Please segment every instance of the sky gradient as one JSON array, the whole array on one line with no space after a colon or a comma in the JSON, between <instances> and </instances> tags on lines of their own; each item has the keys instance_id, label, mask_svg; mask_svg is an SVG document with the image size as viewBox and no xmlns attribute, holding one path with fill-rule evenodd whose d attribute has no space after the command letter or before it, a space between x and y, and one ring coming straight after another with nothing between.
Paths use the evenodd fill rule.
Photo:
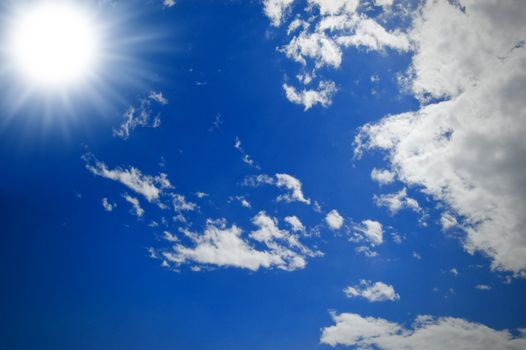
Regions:
<instances>
[{"instance_id":1,"label":"sky gradient","mask_svg":"<svg viewBox=\"0 0 526 350\"><path fill-rule=\"evenodd\" d=\"M84 1L102 34L101 61L83 84L67 89L43 90L27 88L6 62L6 48L2 49L0 145L0 350L113 349L367 349L526 349L526 187L525 178L526 6L522 1L296 0L231 1L224 0L130 1ZM0 6L3 35L21 9L20 2L8 1Z\"/></svg>"}]
</instances>

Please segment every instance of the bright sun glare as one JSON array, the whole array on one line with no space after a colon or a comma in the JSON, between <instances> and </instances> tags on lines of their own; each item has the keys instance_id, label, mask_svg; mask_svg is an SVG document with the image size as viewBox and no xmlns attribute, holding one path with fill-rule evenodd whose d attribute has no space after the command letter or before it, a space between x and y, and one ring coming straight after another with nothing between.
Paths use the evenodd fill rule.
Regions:
<instances>
[{"instance_id":1,"label":"bright sun glare","mask_svg":"<svg viewBox=\"0 0 526 350\"><path fill-rule=\"evenodd\" d=\"M79 7L63 3L41 3L29 8L20 15L14 21L9 45L13 63L19 72L27 79L30 84L48 87L69 85L80 82L90 74L96 61L97 45L97 35L95 26L90 20L88 14Z\"/></svg>"}]
</instances>

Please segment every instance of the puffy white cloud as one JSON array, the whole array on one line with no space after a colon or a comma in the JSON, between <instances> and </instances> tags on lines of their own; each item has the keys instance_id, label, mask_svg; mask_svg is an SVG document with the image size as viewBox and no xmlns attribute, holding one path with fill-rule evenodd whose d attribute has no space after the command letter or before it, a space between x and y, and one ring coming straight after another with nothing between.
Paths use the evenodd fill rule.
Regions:
<instances>
[{"instance_id":1,"label":"puffy white cloud","mask_svg":"<svg viewBox=\"0 0 526 350\"><path fill-rule=\"evenodd\" d=\"M359 0L308 0L302 11L298 12L292 21L288 24L287 34L290 38L287 43L280 47L279 51L283 53L290 59L301 64L301 70L296 76L303 87L296 87L290 81L282 85L286 95L287 99L293 103L303 105L306 111L317 104L326 107L330 106L337 90L335 82L324 78L318 74L321 68L328 68L337 69L341 66L343 58L343 49L347 47L365 48L370 51L383 51L390 49L402 52L410 50L411 46L410 41L406 34L397 29L389 30L385 28L374 19L369 17L364 13L360 13ZM272 24L277 25L282 23L284 10L290 10L290 2L280 1L264 1L265 13L268 8L274 9L269 17L277 19ZM385 0L378 4L390 11L390 2Z\"/></svg>"},{"instance_id":2,"label":"puffy white cloud","mask_svg":"<svg viewBox=\"0 0 526 350\"><path fill-rule=\"evenodd\" d=\"M163 0L163 3L165 7L171 7L175 5L176 1L174 0Z\"/></svg>"},{"instance_id":3,"label":"puffy white cloud","mask_svg":"<svg viewBox=\"0 0 526 350\"><path fill-rule=\"evenodd\" d=\"M302 189L302 185L301 181L291 175L282 173L283 174L276 174L273 177L265 174L254 176L249 176L244 179L243 185L247 186L256 187L262 185L272 185L280 188L284 188L288 190L288 193L280 195L276 198L277 201L296 202L301 202L310 206L311 201L304 196Z\"/></svg>"},{"instance_id":4,"label":"puffy white cloud","mask_svg":"<svg viewBox=\"0 0 526 350\"><path fill-rule=\"evenodd\" d=\"M442 213L440 220L441 225L444 230L448 230L454 227L457 227L459 223L458 222L456 218L449 213L445 212L447 213Z\"/></svg>"},{"instance_id":5,"label":"puffy white cloud","mask_svg":"<svg viewBox=\"0 0 526 350\"><path fill-rule=\"evenodd\" d=\"M381 6L388 9L389 8L393 5L393 0L374 0L375 7L376 6Z\"/></svg>"},{"instance_id":6,"label":"puffy white cloud","mask_svg":"<svg viewBox=\"0 0 526 350\"><path fill-rule=\"evenodd\" d=\"M274 265L283 265L284 263L280 257L266 251L261 251L257 250L244 240L241 237L242 230L235 225L228 228L221 226L217 226L213 223L209 222L203 234L200 235L188 232L184 232L193 240L194 247L188 247L182 244L176 244L171 251L166 251L161 253L166 261L178 265L189 262L194 262L199 264L236 267L244 268L255 271L262 267L268 268Z\"/></svg>"},{"instance_id":7,"label":"puffy white cloud","mask_svg":"<svg viewBox=\"0 0 526 350\"><path fill-rule=\"evenodd\" d=\"M340 66L342 59L342 53L340 48L337 43L327 36L325 33L321 32L309 33L303 32L298 36L294 37L290 42L280 50L285 53L287 57L306 66L307 63L306 58L314 60L317 69L323 66L331 66L336 68Z\"/></svg>"},{"instance_id":8,"label":"puffy white cloud","mask_svg":"<svg viewBox=\"0 0 526 350\"><path fill-rule=\"evenodd\" d=\"M371 247L365 246L359 246L354 250L358 253L362 254L367 257L369 258L373 258L378 256L378 252L375 251L370 248Z\"/></svg>"},{"instance_id":9,"label":"puffy white cloud","mask_svg":"<svg viewBox=\"0 0 526 350\"><path fill-rule=\"evenodd\" d=\"M374 168L373 169L371 173L371 178L375 181L382 185L393 183L396 175L395 173L391 171L386 169L381 170Z\"/></svg>"},{"instance_id":10,"label":"puffy white cloud","mask_svg":"<svg viewBox=\"0 0 526 350\"><path fill-rule=\"evenodd\" d=\"M196 209L197 209L197 205L195 203L186 200L185 196L178 194L173 194L172 202L173 204L174 210L178 212L185 211L192 211Z\"/></svg>"},{"instance_id":11,"label":"puffy white cloud","mask_svg":"<svg viewBox=\"0 0 526 350\"><path fill-rule=\"evenodd\" d=\"M113 211L113 210L116 206L116 204L114 203L110 203L106 197L102 198L102 205L105 210L109 212Z\"/></svg>"},{"instance_id":12,"label":"puffy white cloud","mask_svg":"<svg viewBox=\"0 0 526 350\"><path fill-rule=\"evenodd\" d=\"M370 18L362 16L355 18L354 32L349 35L343 35L337 38L337 42L341 45L345 46L364 47L370 50L381 51L390 48L401 52L408 51L411 47L410 42L405 33L397 31L388 31L376 21Z\"/></svg>"},{"instance_id":13,"label":"puffy white cloud","mask_svg":"<svg viewBox=\"0 0 526 350\"><path fill-rule=\"evenodd\" d=\"M383 244L383 228L381 223L373 220L365 220L358 224L354 225L353 229L356 234L358 234L359 238L364 239L373 246Z\"/></svg>"},{"instance_id":14,"label":"puffy white cloud","mask_svg":"<svg viewBox=\"0 0 526 350\"><path fill-rule=\"evenodd\" d=\"M395 301L399 300L400 298L399 294L397 294L393 286L380 281L373 283L370 281L365 280L361 280L359 285L354 286L350 286L344 289L346 296L350 298L357 297L365 298L370 302Z\"/></svg>"},{"instance_id":15,"label":"puffy white cloud","mask_svg":"<svg viewBox=\"0 0 526 350\"><path fill-rule=\"evenodd\" d=\"M280 26L284 17L290 9L291 6L294 0L263 0L263 6L265 15L269 18L273 26Z\"/></svg>"},{"instance_id":16,"label":"puffy white cloud","mask_svg":"<svg viewBox=\"0 0 526 350\"><path fill-rule=\"evenodd\" d=\"M251 157L250 155L246 153L239 138L240 137L236 137L234 145L234 148L238 150L241 153L242 157L242 161L246 164L254 167L259 170L259 167Z\"/></svg>"},{"instance_id":17,"label":"puffy white cloud","mask_svg":"<svg viewBox=\"0 0 526 350\"><path fill-rule=\"evenodd\" d=\"M163 251L160 255L165 262L179 266L186 263L196 267L212 266L235 267L256 271L262 268L270 268L274 267L284 270L291 271L304 268L308 257L316 257L322 253L313 251L302 244L297 236L279 228L276 220L270 217L265 212L260 212L253 218L252 223L259 228L251 233L247 237L243 237L243 231L235 225L227 227L224 220L217 221L209 220L203 233L198 234L182 228L181 232L191 241L191 246L181 243L179 239L172 249ZM256 243L263 245L264 249L255 248Z\"/></svg>"},{"instance_id":18,"label":"puffy white cloud","mask_svg":"<svg viewBox=\"0 0 526 350\"><path fill-rule=\"evenodd\" d=\"M118 129L113 129L113 135L125 140L129 138L133 130L138 127L147 127L156 128L160 126L161 122L159 114L154 115L152 109L152 102L162 105L166 105L169 101L163 96L162 92L157 92L151 91L147 98L140 99L140 107L130 106L124 114L124 120Z\"/></svg>"},{"instance_id":19,"label":"puffy white cloud","mask_svg":"<svg viewBox=\"0 0 526 350\"><path fill-rule=\"evenodd\" d=\"M92 174L116 181L121 183L137 193L143 195L150 203L158 200L163 191L172 187L166 175L162 173L157 176L143 175L139 169L132 167L128 169L119 168L109 169L106 164L96 159L93 155L88 153L82 157L86 163L86 167Z\"/></svg>"},{"instance_id":20,"label":"puffy white cloud","mask_svg":"<svg viewBox=\"0 0 526 350\"><path fill-rule=\"evenodd\" d=\"M526 224L526 168L524 164L526 124L523 119L526 114L526 52L524 46L526 27L526 7L520 1L464 0L461 7L453 1L427 1L416 16L410 36L415 45L415 54L412 61L409 87L424 105L417 111L386 117L379 122L364 126L357 137L357 154L366 149L382 149L387 151L392 169L400 180L410 185L415 185L425 193L445 203L448 211L463 219L459 224L467 232L463 245L469 253L481 251L491 258L493 269L510 271L518 275L526 275L526 236L523 231ZM445 220L445 227L452 227L451 220Z\"/></svg>"},{"instance_id":21,"label":"puffy white cloud","mask_svg":"<svg viewBox=\"0 0 526 350\"><path fill-rule=\"evenodd\" d=\"M475 286L476 289L486 291L491 290L492 288L491 286L484 284L479 284Z\"/></svg>"},{"instance_id":22,"label":"puffy white cloud","mask_svg":"<svg viewBox=\"0 0 526 350\"><path fill-rule=\"evenodd\" d=\"M290 225L293 232L301 232L305 231L305 227L298 217L296 216L288 216L284 218L285 223L286 222Z\"/></svg>"},{"instance_id":23,"label":"puffy white cloud","mask_svg":"<svg viewBox=\"0 0 526 350\"><path fill-rule=\"evenodd\" d=\"M242 207L250 209L252 207L249 201L243 196L236 196L232 198L232 200L234 199L238 201L241 205Z\"/></svg>"},{"instance_id":24,"label":"puffy white cloud","mask_svg":"<svg viewBox=\"0 0 526 350\"><path fill-rule=\"evenodd\" d=\"M332 102L332 96L336 93L337 89L335 83L330 81L320 81L318 85L317 89L306 89L298 90L294 87L287 84L283 84L283 88L285 92L287 98L290 102L304 106L304 110L306 111L318 104L325 107L329 106Z\"/></svg>"},{"instance_id":25,"label":"puffy white cloud","mask_svg":"<svg viewBox=\"0 0 526 350\"><path fill-rule=\"evenodd\" d=\"M281 195L277 199L278 201L295 202L293 201L301 202L306 204L310 204L310 199L306 199L303 193L302 188L302 183L296 178L290 175L286 174L276 174L276 183L275 183L277 187L283 187L290 191L288 192L290 193Z\"/></svg>"},{"instance_id":26,"label":"puffy white cloud","mask_svg":"<svg viewBox=\"0 0 526 350\"><path fill-rule=\"evenodd\" d=\"M350 14L355 12L359 4L359 0L308 0L309 4L317 6L321 15L335 15L343 13L347 13Z\"/></svg>"},{"instance_id":27,"label":"puffy white cloud","mask_svg":"<svg viewBox=\"0 0 526 350\"><path fill-rule=\"evenodd\" d=\"M162 105L164 105L168 104L168 100L164 95L162 92L159 92L151 91L149 95L149 99L152 101L154 101ZM176 2L172 1L173 4L176 4L174 3Z\"/></svg>"},{"instance_id":28,"label":"puffy white cloud","mask_svg":"<svg viewBox=\"0 0 526 350\"><path fill-rule=\"evenodd\" d=\"M408 208L416 212L420 212L421 208L416 200L412 198L407 196L407 192L406 188L404 188L398 192L390 194L378 195L374 195L373 199L376 205L380 207L387 207L391 214L395 214L402 209Z\"/></svg>"},{"instance_id":29,"label":"puffy white cloud","mask_svg":"<svg viewBox=\"0 0 526 350\"><path fill-rule=\"evenodd\" d=\"M126 194L123 196L126 201L132 205L133 209L133 213L138 217L142 217L144 214L144 210L140 205L138 198L133 197L127 194Z\"/></svg>"},{"instance_id":30,"label":"puffy white cloud","mask_svg":"<svg viewBox=\"0 0 526 350\"><path fill-rule=\"evenodd\" d=\"M331 230L336 230L340 229L343 225L344 221L344 219L335 208L326 215L325 220L327 224Z\"/></svg>"},{"instance_id":31,"label":"puffy white cloud","mask_svg":"<svg viewBox=\"0 0 526 350\"><path fill-rule=\"evenodd\" d=\"M333 346L341 345L352 346L359 349L368 349L397 350L401 349L410 350L460 349L469 350L504 349L517 350L526 348L526 339L524 335L514 336L507 330L499 331L478 323L470 322L460 318L446 317L436 318L428 316L418 316L411 328L407 328L397 323L391 322L381 318L365 317L354 313L343 313L341 314L332 314L335 325L322 329L321 342Z\"/></svg>"}]
</instances>

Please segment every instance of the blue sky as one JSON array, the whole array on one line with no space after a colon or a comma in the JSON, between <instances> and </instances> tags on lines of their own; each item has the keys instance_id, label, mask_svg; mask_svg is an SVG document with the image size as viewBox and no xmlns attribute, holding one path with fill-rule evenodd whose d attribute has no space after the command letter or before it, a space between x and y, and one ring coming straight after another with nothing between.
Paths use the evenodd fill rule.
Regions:
<instances>
[{"instance_id":1,"label":"blue sky","mask_svg":"<svg viewBox=\"0 0 526 350\"><path fill-rule=\"evenodd\" d=\"M523 99L526 83L524 42L526 7L519 1L369 1L339 0L189 1L83 1L103 34L99 64L82 83L68 88L27 88L8 62L9 50L3 44L0 131L0 278L0 349L299 349L356 348L364 349L525 348L526 268L524 157L525 106ZM8 2L1 6L2 38L19 15L36 4Z\"/></svg>"}]
</instances>

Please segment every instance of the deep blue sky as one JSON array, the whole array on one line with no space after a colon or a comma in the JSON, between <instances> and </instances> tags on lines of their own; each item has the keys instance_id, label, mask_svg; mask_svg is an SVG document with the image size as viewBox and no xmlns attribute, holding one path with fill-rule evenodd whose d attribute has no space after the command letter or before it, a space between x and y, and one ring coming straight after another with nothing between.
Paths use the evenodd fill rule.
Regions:
<instances>
[{"instance_id":1,"label":"deep blue sky","mask_svg":"<svg viewBox=\"0 0 526 350\"><path fill-rule=\"evenodd\" d=\"M135 77L136 84L127 84L117 76L110 88L118 98L108 98L102 111L82 93L72 97L73 111L67 112L56 102L51 117L41 118L43 100L36 95L23 107L0 117L0 350L42 349L308 349L329 348L320 343L321 328L333 324L329 311L350 312L406 323L423 314L458 317L499 329L526 326L525 281L519 278L507 284L503 275L489 270L490 260L478 253L468 255L460 243L461 232L445 233L440 229L437 203L410 187L407 192L428 212L427 227L418 223L420 214L405 209L394 215L373 203L373 194L392 193L405 187L400 182L380 187L369 178L372 167L381 167L386 155L372 151L361 159L353 159L353 140L360 125L378 120L385 115L417 110L419 103L414 97L400 92L395 74L408 68L412 56L408 53L378 53L348 48L344 52L346 59L339 69L326 71L324 75L337 80L339 90L329 108L316 106L307 111L287 100L280 85L299 67L275 49L283 43L283 30L271 28L259 1L180 0L170 9L155 1L136 1L108 9L103 18L126 14L118 33L152 32L156 37L138 43L128 51L148 74ZM260 209L277 218L297 214L307 227L321 224L319 237L306 237L304 241L317 246L325 255L308 259L306 268L290 272L263 268L256 272L233 267L216 267L196 273L184 264L177 272L160 266L161 261L149 257L148 248L169 246L160 239L164 229L147 226L166 212L141 198L144 217L136 218L121 195L132 192L120 184L91 174L81 156L89 152L111 168L135 166L145 174L166 173L177 191L198 204L201 209L189 215L195 231L202 230L205 218L225 218L250 232L250 220ZM272 201L280 191L270 187L251 188L241 185L246 175L288 173L301 180L305 196L320 203L325 213L335 208L349 223L370 219L383 223L385 243L376 249L380 255L372 259L357 253L346 232L329 231L321 215L302 204ZM160 128L137 128L127 141L113 136L112 129L118 127L128 106L135 105L151 91L162 91L169 104L153 107L163 120ZM400 295L400 301L371 303L364 299L348 299L342 291L346 286L357 284L360 278L392 284ZM234 146L236 136L261 169L247 166ZM252 209L245 209L228 197L242 195L251 201ZM103 196L118 204L112 212L106 212L100 203ZM193 194L199 190L210 195L200 202ZM492 285L490 292L474 289L477 284ZM403 236L402 244L393 242L392 232ZM217 115L223 123L217 128L211 128ZM370 82L372 74L381 77L380 82ZM170 232L177 232L177 224L171 224ZM458 277L449 271L456 267Z\"/></svg>"}]
</instances>

